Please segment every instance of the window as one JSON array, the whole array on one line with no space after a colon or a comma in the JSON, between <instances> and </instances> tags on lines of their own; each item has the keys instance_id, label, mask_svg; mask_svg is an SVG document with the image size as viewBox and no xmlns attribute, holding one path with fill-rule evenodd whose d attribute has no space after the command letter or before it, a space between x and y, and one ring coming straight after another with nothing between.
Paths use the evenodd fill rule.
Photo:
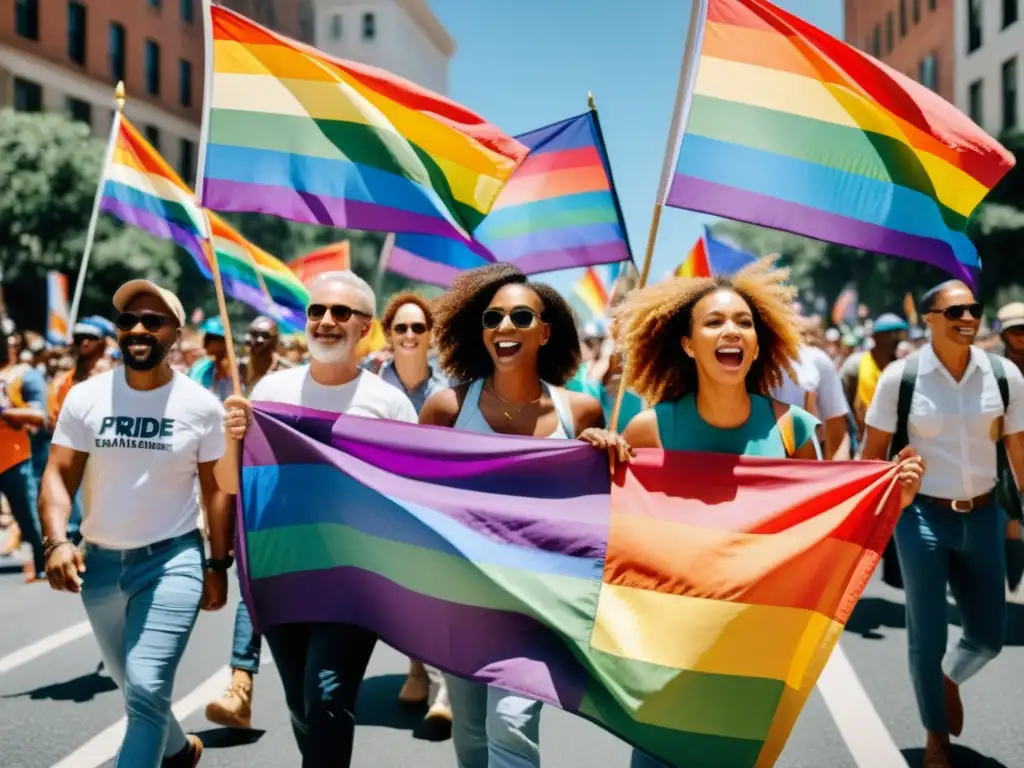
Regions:
<instances>
[{"instance_id":1,"label":"window","mask_svg":"<svg viewBox=\"0 0 1024 768\"><path fill-rule=\"evenodd\" d=\"M153 8L160 9L162 5L162 0L147 0L148 5Z\"/></svg>"},{"instance_id":2,"label":"window","mask_svg":"<svg viewBox=\"0 0 1024 768\"><path fill-rule=\"evenodd\" d=\"M189 139L179 139L179 176L191 186L194 180L194 176L196 171L196 160L195 145Z\"/></svg>"},{"instance_id":3,"label":"window","mask_svg":"<svg viewBox=\"0 0 1024 768\"><path fill-rule=\"evenodd\" d=\"M188 24L194 23L194 0L180 0L180 17L182 22Z\"/></svg>"},{"instance_id":4,"label":"window","mask_svg":"<svg viewBox=\"0 0 1024 768\"><path fill-rule=\"evenodd\" d=\"M158 44L151 40L147 40L145 47L145 67L146 89L147 93L154 96L160 95L160 48Z\"/></svg>"},{"instance_id":5,"label":"window","mask_svg":"<svg viewBox=\"0 0 1024 768\"><path fill-rule=\"evenodd\" d=\"M376 35L375 15L372 13L364 13L362 20L362 35L364 40L374 40Z\"/></svg>"},{"instance_id":6,"label":"window","mask_svg":"<svg viewBox=\"0 0 1024 768\"><path fill-rule=\"evenodd\" d=\"M921 9L920 0L913 0L912 11L912 20L915 25L919 23L921 16Z\"/></svg>"},{"instance_id":7,"label":"window","mask_svg":"<svg viewBox=\"0 0 1024 768\"><path fill-rule=\"evenodd\" d=\"M68 57L77 64L84 65L86 61L86 8L81 3L72 1L67 4L67 31Z\"/></svg>"},{"instance_id":8,"label":"window","mask_svg":"<svg viewBox=\"0 0 1024 768\"><path fill-rule=\"evenodd\" d=\"M15 77L13 80L13 106L16 111L25 112L40 112L42 109L42 87L38 84L34 82Z\"/></svg>"},{"instance_id":9,"label":"window","mask_svg":"<svg viewBox=\"0 0 1024 768\"><path fill-rule=\"evenodd\" d=\"M969 115L972 121L979 126L983 128L984 91L983 87L984 83L982 79L979 79L970 84L968 96L969 106Z\"/></svg>"},{"instance_id":10,"label":"window","mask_svg":"<svg viewBox=\"0 0 1024 768\"><path fill-rule=\"evenodd\" d=\"M969 54L979 49L982 45L982 13L981 6L982 0L968 0L967 4L968 42L968 46L967 53Z\"/></svg>"},{"instance_id":11,"label":"window","mask_svg":"<svg viewBox=\"0 0 1024 768\"><path fill-rule=\"evenodd\" d=\"M907 0L900 0L899 7L899 30L901 38L906 36L908 32L908 17Z\"/></svg>"},{"instance_id":12,"label":"window","mask_svg":"<svg viewBox=\"0 0 1024 768\"><path fill-rule=\"evenodd\" d=\"M343 30L342 23L342 18L341 14L335 14L331 17L330 30L330 35L333 40L341 40Z\"/></svg>"},{"instance_id":13,"label":"window","mask_svg":"<svg viewBox=\"0 0 1024 768\"><path fill-rule=\"evenodd\" d=\"M315 12L313 6L313 0L300 0L299 11L300 39L305 43L313 44L315 37Z\"/></svg>"},{"instance_id":14,"label":"window","mask_svg":"<svg viewBox=\"0 0 1024 768\"><path fill-rule=\"evenodd\" d=\"M273 29L277 27L276 6L274 0L251 0L254 7L254 17L264 25Z\"/></svg>"},{"instance_id":15,"label":"window","mask_svg":"<svg viewBox=\"0 0 1024 768\"><path fill-rule=\"evenodd\" d=\"M146 125L144 129L144 134L147 141L152 145L155 150L160 151L160 134L159 129L151 125Z\"/></svg>"},{"instance_id":16,"label":"window","mask_svg":"<svg viewBox=\"0 0 1024 768\"><path fill-rule=\"evenodd\" d=\"M71 119L84 123L91 127L92 125L92 105L88 102L72 97L66 97L66 110Z\"/></svg>"},{"instance_id":17,"label":"window","mask_svg":"<svg viewBox=\"0 0 1024 768\"><path fill-rule=\"evenodd\" d=\"M1018 20L1019 8L1019 0L1003 0L1002 5L1002 28L1006 28L1012 25Z\"/></svg>"},{"instance_id":18,"label":"window","mask_svg":"<svg viewBox=\"0 0 1024 768\"><path fill-rule=\"evenodd\" d=\"M108 34L108 53L110 74L112 81L116 82L125 80L125 28L119 23L111 22Z\"/></svg>"},{"instance_id":19,"label":"window","mask_svg":"<svg viewBox=\"0 0 1024 768\"><path fill-rule=\"evenodd\" d=\"M929 0L928 4L930 12L931 11L935 11L937 7L937 0Z\"/></svg>"},{"instance_id":20,"label":"window","mask_svg":"<svg viewBox=\"0 0 1024 768\"><path fill-rule=\"evenodd\" d=\"M1018 117L1017 95L1018 87L1017 58L1013 57L1005 62L1002 66L1002 130L1006 131L1017 127Z\"/></svg>"},{"instance_id":21,"label":"window","mask_svg":"<svg viewBox=\"0 0 1024 768\"><path fill-rule=\"evenodd\" d=\"M32 40L38 40L38 0L15 0L15 30L17 35L24 38Z\"/></svg>"},{"instance_id":22,"label":"window","mask_svg":"<svg viewBox=\"0 0 1024 768\"><path fill-rule=\"evenodd\" d=\"M192 105L192 67L189 61L183 59L179 61L179 102L182 107L189 107Z\"/></svg>"},{"instance_id":23,"label":"window","mask_svg":"<svg viewBox=\"0 0 1024 768\"><path fill-rule=\"evenodd\" d=\"M918 71L918 81L933 91L937 91L938 87L938 63L937 56L934 52L929 54L919 62Z\"/></svg>"},{"instance_id":24,"label":"window","mask_svg":"<svg viewBox=\"0 0 1024 768\"><path fill-rule=\"evenodd\" d=\"M876 25L873 32L871 50L872 55L877 58L881 55L881 25Z\"/></svg>"},{"instance_id":25,"label":"window","mask_svg":"<svg viewBox=\"0 0 1024 768\"><path fill-rule=\"evenodd\" d=\"M894 15L891 11L886 14L886 54L892 53L894 46Z\"/></svg>"}]
</instances>

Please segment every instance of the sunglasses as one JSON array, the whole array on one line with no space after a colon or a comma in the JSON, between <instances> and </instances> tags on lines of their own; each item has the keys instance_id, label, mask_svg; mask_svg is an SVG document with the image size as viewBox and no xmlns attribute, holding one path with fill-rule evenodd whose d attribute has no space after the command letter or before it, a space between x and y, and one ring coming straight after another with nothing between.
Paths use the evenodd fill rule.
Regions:
<instances>
[{"instance_id":1,"label":"sunglasses","mask_svg":"<svg viewBox=\"0 0 1024 768\"><path fill-rule=\"evenodd\" d=\"M86 341L99 341L98 337L93 336L85 334L80 335L73 335L73 345L77 346L81 344Z\"/></svg>"},{"instance_id":2,"label":"sunglasses","mask_svg":"<svg viewBox=\"0 0 1024 768\"><path fill-rule=\"evenodd\" d=\"M251 333L247 335L247 342L251 344L256 343L264 343L268 341L272 338L270 334L263 332L257 332L255 333Z\"/></svg>"},{"instance_id":3,"label":"sunglasses","mask_svg":"<svg viewBox=\"0 0 1024 768\"><path fill-rule=\"evenodd\" d=\"M307 309L307 318L313 321L321 321L329 311L336 322L345 323L354 315L369 319L372 315L352 308L346 305L333 305L329 307L321 304L311 304Z\"/></svg>"},{"instance_id":4,"label":"sunglasses","mask_svg":"<svg viewBox=\"0 0 1024 768\"><path fill-rule=\"evenodd\" d=\"M425 323L416 322L409 324L403 323L395 324L392 328L393 332L398 335L405 335L410 329L416 336L425 334L427 329Z\"/></svg>"},{"instance_id":5,"label":"sunglasses","mask_svg":"<svg viewBox=\"0 0 1024 768\"><path fill-rule=\"evenodd\" d=\"M489 308L484 311L482 317L483 327L488 330L494 330L500 327L507 315L516 329L523 330L531 328L535 321L541 320L540 316L533 310L527 307L516 307L507 313L497 308Z\"/></svg>"},{"instance_id":6,"label":"sunglasses","mask_svg":"<svg viewBox=\"0 0 1024 768\"><path fill-rule=\"evenodd\" d=\"M151 333L156 333L164 327L173 325L175 322L173 318L165 315L153 312L143 312L139 313L131 312L124 312L119 316L115 322L118 329L125 332L130 331L140 324L147 331Z\"/></svg>"},{"instance_id":7,"label":"sunglasses","mask_svg":"<svg viewBox=\"0 0 1024 768\"><path fill-rule=\"evenodd\" d=\"M952 305L943 309L932 310L929 314L942 314L948 319L952 321L961 320L968 311L973 319L982 319L983 304L979 302L970 304L966 304Z\"/></svg>"}]
</instances>

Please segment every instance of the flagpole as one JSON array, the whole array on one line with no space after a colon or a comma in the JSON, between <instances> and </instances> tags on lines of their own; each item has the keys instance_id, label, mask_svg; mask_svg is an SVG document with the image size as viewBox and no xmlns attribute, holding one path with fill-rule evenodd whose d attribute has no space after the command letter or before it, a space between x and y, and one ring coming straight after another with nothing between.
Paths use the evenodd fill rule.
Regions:
<instances>
[{"instance_id":1,"label":"flagpole","mask_svg":"<svg viewBox=\"0 0 1024 768\"><path fill-rule=\"evenodd\" d=\"M379 304L380 302L384 278L387 268L396 240L396 233L388 233L383 244L379 260L378 267L374 282L374 290Z\"/></svg>"},{"instance_id":2,"label":"flagpole","mask_svg":"<svg viewBox=\"0 0 1024 768\"><path fill-rule=\"evenodd\" d=\"M613 201L619 220L628 251L632 261L632 250L623 212L614 179L609 155L602 128L596 103L593 94L588 92L588 107L592 114L598 141L602 151L605 168L609 181Z\"/></svg>"},{"instance_id":3,"label":"flagpole","mask_svg":"<svg viewBox=\"0 0 1024 768\"><path fill-rule=\"evenodd\" d=\"M652 216L644 258L636 290L644 289L649 276L663 209L675 170L693 99L697 68L705 30L709 0L691 0L691 12L677 90L657 197ZM628 386L628 364L621 378L609 428L616 431L625 393Z\"/></svg>"},{"instance_id":4,"label":"flagpole","mask_svg":"<svg viewBox=\"0 0 1024 768\"><path fill-rule=\"evenodd\" d=\"M126 98L124 82L118 82L115 91L114 97L116 108L104 157L86 237L85 247L77 278L75 290L68 318L68 330L69 338L77 319L88 265L93 247L104 188L104 180L113 156L118 138L123 110Z\"/></svg>"}]
</instances>

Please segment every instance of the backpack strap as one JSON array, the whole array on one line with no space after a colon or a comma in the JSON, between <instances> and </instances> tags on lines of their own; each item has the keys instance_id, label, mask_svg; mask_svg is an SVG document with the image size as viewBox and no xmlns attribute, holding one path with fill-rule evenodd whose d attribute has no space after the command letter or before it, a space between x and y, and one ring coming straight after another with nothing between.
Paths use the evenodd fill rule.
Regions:
<instances>
[{"instance_id":1,"label":"backpack strap","mask_svg":"<svg viewBox=\"0 0 1024 768\"><path fill-rule=\"evenodd\" d=\"M918 375L919 359L917 355L912 355L906 359L900 383L897 406L897 425L890 444L889 459L893 458L904 448L909 444L908 424L912 401Z\"/></svg>"},{"instance_id":2,"label":"backpack strap","mask_svg":"<svg viewBox=\"0 0 1024 768\"><path fill-rule=\"evenodd\" d=\"M985 352L988 358L997 382L1003 405L1004 413L1008 410L1010 398L1009 389L1005 368L1000 357L990 352Z\"/></svg>"},{"instance_id":3,"label":"backpack strap","mask_svg":"<svg viewBox=\"0 0 1024 768\"><path fill-rule=\"evenodd\" d=\"M770 401L778 430L784 449L786 458L792 458L796 453L797 449L795 437L795 431L792 410L790 406L773 399Z\"/></svg>"}]
</instances>

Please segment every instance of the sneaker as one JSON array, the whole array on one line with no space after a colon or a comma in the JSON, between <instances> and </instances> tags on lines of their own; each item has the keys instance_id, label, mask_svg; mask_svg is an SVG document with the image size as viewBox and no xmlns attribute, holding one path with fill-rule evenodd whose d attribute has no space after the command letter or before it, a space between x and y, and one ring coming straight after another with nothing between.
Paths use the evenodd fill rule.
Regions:
<instances>
[{"instance_id":1,"label":"sneaker","mask_svg":"<svg viewBox=\"0 0 1024 768\"><path fill-rule=\"evenodd\" d=\"M253 676L248 672L233 669L231 685L220 699L212 702L206 708L206 717L210 722L224 727L247 730L251 728L251 706L253 690Z\"/></svg>"},{"instance_id":2,"label":"sneaker","mask_svg":"<svg viewBox=\"0 0 1024 768\"><path fill-rule=\"evenodd\" d=\"M176 754L162 761L162 768L195 768L199 763L203 753L203 744L199 737L193 734L186 735L187 742L186 747Z\"/></svg>"}]
</instances>

